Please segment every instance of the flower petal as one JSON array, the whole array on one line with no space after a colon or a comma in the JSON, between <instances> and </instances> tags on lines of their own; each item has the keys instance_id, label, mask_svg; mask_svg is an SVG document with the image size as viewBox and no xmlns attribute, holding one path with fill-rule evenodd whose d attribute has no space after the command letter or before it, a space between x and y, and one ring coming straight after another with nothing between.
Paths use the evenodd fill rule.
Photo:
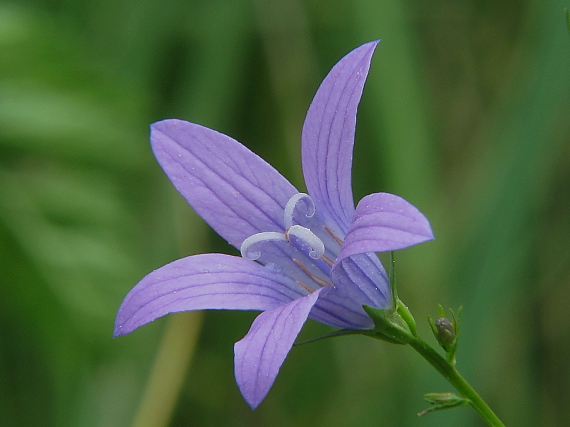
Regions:
<instances>
[{"instance_id":1,"label":"flower petal","mask_svg":"<svg viewBox=\"0 0 570 427\"><path fill-rule=\"evenodd\" d=\"M327 288L322 288L317 291L306 296L262 313L256 318L246 336L235 344L234 348L235 356L235 371L236 381L245 399L254 410L266 396L274 381L280 368L318 297Z\"/></svg>"},{"instance_id":2,"label":"flower petal","mask_svg":"<svg viewBox=\"0 0 570 427\"><path fill-rule=\"evenodd\" d=\"M359 291L355 286L350 286L343 288L338 287L330 289L325 298L320 298L314 307L309 317L314 320L333 327L345 329L368 329L373 327L373 321L366 313L362 307L364 304L376 307L379 304L373 304L370 300L364 293ZM359 299L350 299L355 297Z\"/></svg>"},{"instance_id":3,"label":"flower petal","mask_svg":"<svg viewBox=\"0 0 570 427\"><path fill-rule=\"evenodd\" d=\"M388 193L375 193L366 196L360 201L357 207L349 230L345 237L340 253L335 262L333 269L343 260L353 255L371 252L382 252L398 250L433 239L434 237L428 220L419 210L402 198Z\"/></svg>"},{"instance_id":4,"label":"flower petal","mask_svg":"<svg viewBox=\"0 0 570 427\"><path fill-rule=\"evenodd\" d=\"M117 314L114 336L126 335L139 327L169 313L193 310L214 309L264 310L273 308L299 297L298 286L289 279L262 266L256 262L239 257L221 254L201 254L177 260L154 271L142 279L126 296Z\"/></svg>"},{"instance_id":5,"label":"flower petal","mask_svg":"<svg viewBox=\"0 0 570 427\"><path fill-rule=\"evenodd\" d=\"M361 253L343 259L337 264L333 265L331 276L335 288L342 291L341 295L345 298L340 301L345 305L352 304L360 309L357 313L361 315L365 315L367 319L360 325L355 324L350 327L355 328L364 328L371 327L370 323L371 319L364 311L362 305L368 305L377 308L387 308L391 301L388 277L379 259L375 253ZM331 294L327 294L326 299L331 298Z\"/></svg>"},{"instance_id":6,"label":"flower petal","mask_svg":"<svg viewBox=\"0 0 570 427\"><path fill-rule=\"evenodd\" d=\"M298 191L286 179L269 164L234 139L210 129L188 122L173 119L154 123L151 127L151 144L156 157L176 188L203 219L219 234L237 249L248 236L263 231L280 231L284 230L283 217L283 210L290 197Z\"/></svg>"},{"instance_id":7,"label":"flower petal","mask_svg":"<svg viewBox=\"0 0 570 427\"><path fill-rule=\"evenodd\" d=\"M357 108L360 100L374 50L378 41L365 44L352 51L336 64L321 84L310 106L304 124L302 136L302 153L303 171L308 191L318 207L326 212L325 215L341 227L343 233L347 232L354 209L351 185L351 172Z\"/></svg>"}]
</instances>

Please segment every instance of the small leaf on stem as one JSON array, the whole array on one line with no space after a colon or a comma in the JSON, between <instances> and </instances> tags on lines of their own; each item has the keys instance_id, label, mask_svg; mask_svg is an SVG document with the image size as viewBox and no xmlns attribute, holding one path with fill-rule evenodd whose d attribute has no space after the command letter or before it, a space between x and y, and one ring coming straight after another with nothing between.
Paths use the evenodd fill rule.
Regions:
<instances>
[{"instance_id":1,"label":"small leaf on stem","mask_svg":"<svg viewBox=\"0 0 570 427\"><path fill-rule=\"evenodd\" d=\"M418 413L418 416L422 416L435 411L454 408L455 407L463 406L468 404L471 402L469 400L456 395L456 394L448 392L442 393L428 393L424 394L424 398L432 404L432 406Z\"/></svg>"}]
</instances>

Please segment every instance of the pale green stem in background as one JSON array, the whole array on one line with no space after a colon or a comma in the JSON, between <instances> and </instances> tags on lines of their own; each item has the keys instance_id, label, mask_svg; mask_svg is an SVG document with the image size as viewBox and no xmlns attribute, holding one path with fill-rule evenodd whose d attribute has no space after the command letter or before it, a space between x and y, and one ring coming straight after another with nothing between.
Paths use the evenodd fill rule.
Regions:
<instances>
[{"instance_id":1,"label":"pale green stem in background","mask_svg":"<svg viewBox=\"0 0 570 427\"><path fill-rule=\"evenodd\" d=\"M148 381L133 421L132 427L165 427L169 425L187 372L191 364L203 319L203 311L179 313L169 316L154 362ZM206 227L196 213L171 189L171 194L174 199L174 222L176 226L175 234L179 237L179 250L181 254L195 253L205 246L206 234Z\"/></svg>"},{"instance_id":2,"label":"pale green stem in background","mask_svg":"<svg viewBox=\"0 0 570 427\"><path fill-rule=\"evenodd\" d=\"M203 318L203 312L187 312L174 315L169 318L160 344L148 382L132 425L134 427L160 427L169 425L186 373L191 363Z\"/></svg>"},{"instance_id":3,"label":"pale green stem in background","mask_svg":"<svg viewBox=\"0 0 570 427\"><path fill-rule=\"evenodd\" d=\"M248 19L246 11L240 2L230 3L211 2L205 11L206 15L203 20L208 25L198 25L192 20L187 20L189 38L200 45L205 53L201 61L193 65L195 72L179 89L179 98L183 102L175 107L180 117L199 123L208 123L214 128L219 128L221 123L227 123L230 112L226 106L233 104L240 83L243 79L240 74L244 69L241 61L247 49L247 31ZM148 383L133 423L133 427L161 427L169 425L186 373L190 368L203 317L202 312L179 313L168 319ZM179 236L180 254L185 256L192 254L203 252L207 242L206 225L181 197L171 190L174 199L175 211L176 236Z\"/></svg>"}]
</instances>

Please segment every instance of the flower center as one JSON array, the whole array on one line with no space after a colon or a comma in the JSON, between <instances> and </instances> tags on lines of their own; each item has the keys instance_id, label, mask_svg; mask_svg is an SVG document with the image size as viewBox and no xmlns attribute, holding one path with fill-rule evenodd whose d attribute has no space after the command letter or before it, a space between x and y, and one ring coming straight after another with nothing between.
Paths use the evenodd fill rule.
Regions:
<instances>
[{"instance_id":1,"label":"flower center","mask_svg":"<svg viewBox=\"0 0 570 427\"><path fill-rule=\"evenodd\" d=\"M277 268L296 280L298 284L311 293L314 287L331 286L330 279L330 270L343 242L325 225L315 216L316 206L310 196L304 193L298 193L291 197L285 207L283 221L285 228L284 232L278 232L270 231L257 233L245 239L242 244L240 250L242 257L258 261L267 266ZM309 281L313 286L306 285Z\"/></svg>"}]
</instances>

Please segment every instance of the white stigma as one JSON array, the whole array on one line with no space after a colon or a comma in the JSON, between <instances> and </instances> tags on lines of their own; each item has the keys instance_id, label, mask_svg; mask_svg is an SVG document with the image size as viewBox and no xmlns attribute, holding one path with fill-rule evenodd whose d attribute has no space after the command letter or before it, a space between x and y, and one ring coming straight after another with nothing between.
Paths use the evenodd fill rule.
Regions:
<instances>
[{"instance_id":1,"label":"white stigma","mask_svg":"<svg viewBox=\"0 0 570 427\"><path fill-rule=\"evenodd\" d=\"M297 193L290 198L284 209L284 221L285 229L284 233L270 231L257 233L245 239L242 243L240 249L242 257L257 261L262 255L260 250L253 250L253 245L260 245L265 242L285 242L290 244L298 250L306 254L308 249L308 256L314 260L323 258L325 251L325 246L322 240L308 228L294 223L295 211L299 208L306 218L312 218L315 214L316 208L314 202L308 194L302 193Z\"/></svg>"},{"instance_id":2,"label":"white stigma","mask_svg":"<svg viewBox=\"0 0 570 427\"><path fill-rule=\"evenodd\" d=\"M303 227L299 225L293 225L286 230L285 236L288 241L291 241L291 236L293 236L300 240L309 246L311 249L309 256L314 259L321 259L325 252L325 246L321 239L313 233L310 229Z\"/></svg>"},{"instance_id":3,"label":"white stigma","mask_svg":"<svg viewBox=\"0 0 570 427\"><path fill-rule=\"evenodd\" d=\"M288 229L293 225L293 219L295 210L300 202L303 201L305 205L305 216L309 218L313 217L316 211L316 207L313 201L309 195L305 193L297 193L290 198L285 207L284 212L284 220L285 228Z\"/></svg>"},{"instance_id":4,"label":"white stigma","mask_svg":"<svg viewBox=\"0 0 570 427\"><path fill-rule=\"evenodd\" d=\"M245 239L242 243L240 248L241 256L253 260L257 260L261 255L261 251L250 251L252 246L262 242L273 241L287 241L286 237L283 233L275 232L261 232L253 235Z\"/></svg>"}]
</instances>

